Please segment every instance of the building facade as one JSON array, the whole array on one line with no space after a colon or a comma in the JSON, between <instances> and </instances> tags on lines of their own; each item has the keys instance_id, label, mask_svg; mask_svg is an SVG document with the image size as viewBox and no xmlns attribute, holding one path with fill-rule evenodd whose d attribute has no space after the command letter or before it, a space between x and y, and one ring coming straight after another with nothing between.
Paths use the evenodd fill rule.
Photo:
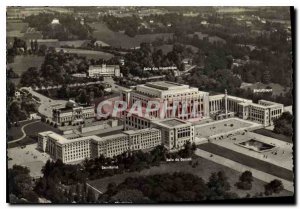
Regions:
<instances>
[{"instance_id":1,"label":"building facade","mask_svg":"<svg viewBox=\"0 0 300 209\"><path fill-rule=\"evenodd\" d=\"M250 100L232 96L230 96L225 93L225 94L210 96L209 99L210 115L216 119L222 119L228 117L238 117L245 120L250 120L259 123L263 124L265 126L269 126L273 125L273 120L279 118L283 111L284 106L281 104L269 101L263 100L259 100L257 104Z\"/></svg>"},{"instance_id":2,"label":"building facade","mask_svg":"<svg viewBox=\"0 0 300 209\"><path fill-rule=\"evenodd\" d=\"M193 143L195 140L194 131L194 127L191 123L178 119L174 118L172 119L166 119L159 121L153 121L151 126L157 128L161 130L161 136L162 144L169 150L175 150L182 149L187 142Z\"/></svg>"},{"instance_id":3,"label":"building facade","mask_svg":"<svg viewBox=\"0 0 300 209\"><path fill-rule=\"evenodd\" d=\"M106 157L113 157L121 154L128 151L133 151L153 148L161 144L161 133L159 129L151 128L135 131L125 131L121 133L108 136L104 137L100 137L95 135L83 137L72 139L68 139L61 135L55 133L51 131L44 132L38 133L38 149L49 154L55 160L59 159L66 163L73 163L81 161L85 159L94 158L98 157L102 155Z\"/></svg>"},{"instance_id":4,"label":"building facade","mask_svg":"<svg viewBox=\"0 0 300 209\"><path fill-rule=\"evenodd\" d=\"M161 119L166 118L178 118L183 120L187 120L196 118L200 119L202 118L209 117L209 94L206 92L199 91L198 88L189 87L188 85L179 84L170 82L162 81L157 82L149 82L145 84L135 86L135 89L128 90L123 90L121 93L121 99L127 103L128 107L130 107L136 102L140 102L142 107L144 110L148 107L149 101L151 101L159 104L158 110L149 112L149 116L159 118Z\"/></svg>"},{"instance_id":5,"label":"building facade","mask_svg":"<svg viewBox=\"0 0 300 209\"><path fill-rule=\"evenodd\" d=\"M127 103L128 109L122 112L122 116L125 122L125 130L132 129L145 128L150 127L150 121L169 118L176 118L190 122L199 120L210 117L216 120L224 119L230 117L239 117L243 119L257 122L267 126L273 125L273 120L281 115L283 111L283 105L281 104L264 100L259 100L257 105L251 100L228 95L226 94L228 93L210 96L208 92L199 91L198 88L189 87L188 85L179 84L163 81L158 82L149 82L145 84L139 85L131 89L121 90L120 98ZM142 115L133 114L129 114L130 108L134 106L135 103L140 103ZM156 111L149 111L149 110L155 102L159 106L152 109Z\"/></svg>"},{"instance_id":6,"label":"building facade","mask_svg":"<svg viewBox=\"0 0 300 209\"><path fill-rule=\"evenodd\" d=\"M83 107L79 106L81 107L68 107L57 109L53 109L52 116L53 121L60 125L65 124L70 124L79 123L84 121L84 119L93 118L95 117L95 111L94 106Z\"/></svg>"},{"instance_id":7,"label":"building facade","mask_svg":"<svg viewBox=\"0 0 300 209\"><path fill-rule=\"evenodd\" d=\"M93 65L89 66L88 72L88 76L91 77L95 77L108 76L112 77L110 76L120 77L121 74L120 71L119 65L109 65L103 64L101 65Z\"/></svg>"}]
</instances>

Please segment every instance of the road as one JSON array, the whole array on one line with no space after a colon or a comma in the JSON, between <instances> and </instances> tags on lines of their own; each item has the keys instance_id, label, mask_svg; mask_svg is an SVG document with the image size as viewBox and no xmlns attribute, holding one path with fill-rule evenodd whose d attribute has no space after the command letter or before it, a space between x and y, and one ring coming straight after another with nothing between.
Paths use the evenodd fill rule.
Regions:
<instances>
[{"instance_id":1,"label":"road","mask_svg":"<svg viewBox=\"0 0 300 209\"><path fill-rule=\"evenodd\" d=\"M29 125L30 125L41 121L38 120L36 121L34 121L30 123L26 124L25 125L21 127L21 130L23 134L21 137L12 141L9 141L8 144L14 143L20 141L26 137L27 136L24 130L24 128L25 128Z\"/></svg>"},{"instance_id":2,"label":"road","mask_svg":"<svg viewBox=\"0 0 300 209\"><path fill-rule=\"evenodd\" d=\"M286 180L272 175L255 169L236 162L212 153L199 149L198 148L195 152L196 155L211 161L222 165L228 167L241 173L248 170L252 172L253 177L268 183L273 180L277 179L281 181L285 189L289 191L294 192L294 187L292 182Z\"/></svg>"},{"instance_id":3,"label":"road","mask_svg":"<svg viewBox=\"0 0 300 209\"><path fill-rule=\"evenodd\" d=\"M29 87L22 87L21 90L26 90L34 96L38 97L40 100L40 105L38 108L38 112L43 115L49 118L52 118L52 111L54 108L65 107L65 106L67 102L66 100L54 100L47 97L33 90Z\"/></svg>"}]
</instances>

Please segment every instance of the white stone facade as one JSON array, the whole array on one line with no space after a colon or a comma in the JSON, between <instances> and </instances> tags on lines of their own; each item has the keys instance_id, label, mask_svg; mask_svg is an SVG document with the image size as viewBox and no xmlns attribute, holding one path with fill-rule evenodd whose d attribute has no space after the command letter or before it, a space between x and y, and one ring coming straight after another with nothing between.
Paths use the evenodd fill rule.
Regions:
<instances>
[{"instance_id":1,"label":"white stone facade","mask_svg":"<svg viewBox=\"0 0 300 209\"><path fill-rule=\"evenodd\" d=\"M100 65L93 65L89 66L88 72L88 76L91 77L109 76L121 77L120 76L120 70L119 65L109 65L104 64Z\"/></svg>"},{"instance_id":2,"label":"white stone facade","mask_svg":"<svg viewBox=\"0 0 300 209\"><path fill-rule=\"evenodd\" d=\"M51 131L44 132L38 133L38 149L44 152L48 153L55 159L61 159L65 163L72 163L81 161L85 159L94 158L98 157L102 155L106 157L113 157L121 154L127 151L132 151L139 150L148 149L152 148L161 144L161 133L159 129L151 128L135 131L126 131L119 134L112 135L104 137L99 137L94 135L72 139L68 139L61 135L55 133Z\"/></svg>"}]
</instances>

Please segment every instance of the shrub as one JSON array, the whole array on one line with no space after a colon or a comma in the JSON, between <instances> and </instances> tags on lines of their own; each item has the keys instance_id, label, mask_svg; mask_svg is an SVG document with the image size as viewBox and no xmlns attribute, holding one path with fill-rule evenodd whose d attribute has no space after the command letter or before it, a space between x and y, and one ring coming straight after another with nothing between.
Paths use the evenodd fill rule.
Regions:
<instances>
[{"instance_id":1,"label":"shrub","mask_svg":"<svg viewBox=\"0 0 300 209\"><path fill-rule=\"evenodd\" d=\"M237 182L236 185L238 189L245 190L251 190L252 186L252 184L247 182Z\"/></svg>"}]
</instances>

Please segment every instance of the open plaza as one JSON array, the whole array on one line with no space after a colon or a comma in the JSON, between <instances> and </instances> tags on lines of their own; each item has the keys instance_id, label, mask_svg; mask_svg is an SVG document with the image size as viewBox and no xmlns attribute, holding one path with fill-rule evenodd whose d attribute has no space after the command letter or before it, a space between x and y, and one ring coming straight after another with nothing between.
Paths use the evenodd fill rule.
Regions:
<instances>
[{"instance_id":1,"label":"open plaza","mask_svg":"<svg viewBox=\"0 0 300 209\"><path fill-rule=\"evenodd\" d=\"M257 123L240 119L238 118L229 118L224 120L209 122L205 124L195 125L195 136L199 138L214 138L224 136L235 133L242 132L245 130L252 130L261 127L261 125Z\"/></svg>"},{"instance_id":2,"label":"open plaza","mask_svg":"<svg viewBox=\"0 0 300 209\"><path fill-rule=\"evenodd\" d=\"M37 149L37 144L35 143L36 144L25 145L27 146L17 147L11 148L7 150L8 164L8 168L12 168L14 164L15 165L19 165L23 166L28 167L30 171L30 175L35 178L41 177L42 175L41 170L44 165L45 165L46 161L50 158L49 154L41 152Z\"/></svg>"}]
</instances>

